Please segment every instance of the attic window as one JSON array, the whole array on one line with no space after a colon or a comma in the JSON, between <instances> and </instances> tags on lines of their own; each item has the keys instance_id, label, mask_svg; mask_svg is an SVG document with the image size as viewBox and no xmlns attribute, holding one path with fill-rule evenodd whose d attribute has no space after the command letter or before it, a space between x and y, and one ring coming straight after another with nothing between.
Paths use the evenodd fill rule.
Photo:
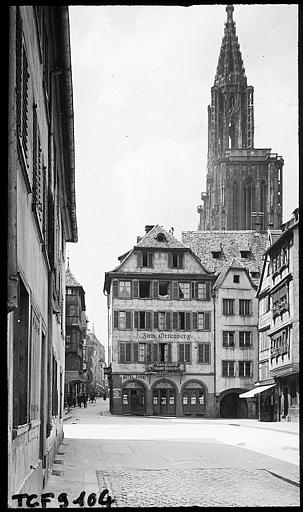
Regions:
<instances>
[{"instance_id":1,"label":"attic window","mask_svg":"<svg viewBox=\"0 0 303 512\"><path fill-rule=\"evenodd\" d=\"M240 283L240 275L234 275L233 278L233 282L236 283Z\"/></svg>"},{"instance_id":2,"label":"attic window","mask_svg":"<svg viewBox=\"0 0 303 512\"><path fill-rule=\"evenodd\" d=\"M240 250L241 259L242 258L249 258L250 254L250 250L248 249L242 249L244 250Z\"/></svg>"},{"instance_id":3,"label":"attic window","mask_svg":"<svg viewBox=\"0 0 303 512\"><path fill-rule=\"evenodd\" d=\"M257 279L259 279L260 275L261 274L257 271L252 271L251 274L252 278Z\"/></svg>"},{"instance_id":4,"label":"attic window","mask_svg":"<svg viewBox=\"0 0 303 512\"><path fill-rule=\"evenodd\" d=\"M167 241L165 235L162 233L157 233L159 234L155 237L158 242L165 242Z\"/></svg>"},{"instance_id":5,"label":"attic window","mask_svg":"<svg viewBox=\"0 0 303 512\"><path fill-rule=\"evenodd\" d=\"M219 259L221 254L221 250L212 250L211 253L212 253L212 257L216 259Z\"/></svg>"}]
</instances>

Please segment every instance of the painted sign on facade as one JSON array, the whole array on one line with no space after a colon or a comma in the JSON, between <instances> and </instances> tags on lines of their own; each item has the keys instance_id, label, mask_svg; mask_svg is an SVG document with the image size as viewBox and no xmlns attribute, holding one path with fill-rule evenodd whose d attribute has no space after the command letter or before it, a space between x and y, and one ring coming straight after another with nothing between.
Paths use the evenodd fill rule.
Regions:
<instances>
[{"instance_id":1,"label":"painted sign on facade","mask_svg":"<svg viewBox=\"0 0 303 512\"><path fill-rule=\"evenodd\" d=\"M163 340L167 341L174 340L191 340L192 333L181 333L167 332L163 332L159 331L161 332L152 332L154 333L146 332L142 332L139 337L139 339L146 340L162 341Z\"/></svg>"}]
</instances>

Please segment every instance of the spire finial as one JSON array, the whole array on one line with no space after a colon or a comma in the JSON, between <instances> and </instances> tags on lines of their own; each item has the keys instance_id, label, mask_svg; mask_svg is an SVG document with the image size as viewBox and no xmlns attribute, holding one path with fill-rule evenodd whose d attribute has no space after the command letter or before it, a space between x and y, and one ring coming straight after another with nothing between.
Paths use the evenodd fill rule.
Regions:
<instances>
[{"instance_id":1,"label":"spire finial","mask_svg":"<svg viewBox=\"0 0 303 512\"><path fill-rule=\"evenodd\" d=\"M226 10L227 14L227 23L232 23L233 21L233 14L234 8L232 4L227 4Z\"/></svg>"},{"instance_id":2,"label":"spire finial","mask_svg":"<svg viewBox=\"0 0 303 512\"><path fill-rule=\"evenodd\" d=\"M70 271L69 262L69 255L67 258L67 270Z\"/></svg>"}]
</instances>

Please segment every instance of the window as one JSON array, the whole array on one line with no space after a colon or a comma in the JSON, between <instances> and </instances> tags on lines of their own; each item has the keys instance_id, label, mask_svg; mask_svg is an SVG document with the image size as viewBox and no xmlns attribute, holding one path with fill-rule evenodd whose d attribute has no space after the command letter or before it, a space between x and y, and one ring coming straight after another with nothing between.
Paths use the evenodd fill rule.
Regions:
<instances>
[{"instance_id":1,"label":"window","mask_svg":"<svg viewBox=\"0 0 303 512\"><path fill-rule=\"evenodd\" d=\"M125 311L119 311L119 329L125 329L126 327L126 318Z\"/></svg>"},{"instance_id":2,"label":"window","mask_svg":"<svg viewBox=\"0 0 303 512\"><path fill-rule=\"evenodd\" d=\"M274 318L279 315L288 310L288 289L287 285L285 285L273 294L273 316Z\"/></svg>"},{"instance_id":3,"label":"window","mask_svg":"<svg viewBox=\"0 0 303 512\"><path fill-rule=\"evenodd\" d=\"M119 298L131 298L131 282L129 281L119 281Z\"/></svg>"},{"instance_id":4,"label":"window","mask_svg":"<svg viewBox=\"0 0 303 512\"><path fill-rule=\"evenodd\" d=\"M233 299L223 299L223 315L234 315L234 304L235 300Z\"/></svg>"},{"instance_id":5,"label":"window","mask_svg":"<svg viewBox=\"0 0 303 512\"><path fill-rule=\"evenodd\" d=\"M222 361L222 376L225 377L234 377L235 375L235 361Z\"/></svg>"},{"instance_id":6,"label":"window","mask_svg":"<svg viewBox=\"0 0 303 512\"><path fill-rule=\"evenodd\" d=\"M270 377L269 372L268 360L263 362L259 363L259 379L260 381L268 379Z\"/></svg>"},{"instance_id":7,"label":"window","mask_svg":"<svg viewBox=\"0 0 303 512\"><path fill-rule=\"evenodd\" d=\"M191 313L189 312L182 312L178 311L180 312L173 312L173 329L176 330L190 330L191 326Z\"/></svg>"},{"instance_id":8,"label":"window","mask_svg":"<svg viewBox=\"0 0 303 512\"><path fill-rule=\"evenodd\" d=\"M132 361L132 359L131 354L132 356L131 343L129 342L119 342L119 362L120 364L133 362Z\"/></svg>"},{"instance_id":9,"label":"window","mask_svg":"<svg viewBox=\"0 0 303 512\"><path fill-rule=\"evenodd\" d=\"M144 363L146 359L146 346L148 346L144 343L133 343L133 362L136 363Z\"/></svg>"},{"instance_id":10,"label":"window","mask_svg":"<svg viewBox=\"0 0 303 512\"><path fill-rule=\"evenodd\" d=\"M159 298L169 298L170 296L170 292L169 294L170 289L170 285L169 281L159 281L158 287L158 294Z\"/></svg>"},{"instance_id":11,"label":"window","mask_svg":"<svg viewBox=\"0 0 303 512\"><path fill-rule=\"evenodd\" d=\"M236 283L240 283L240 275L234 275L233 278L233 282Z\"/></svg>"},{"instance_id":12,"label":"window","mask_svg":"<svg viewBox=\"0 0 303 512\"><path fill-rule=\"evenodd\" d=\"M252 377L252 362L250 361L239 361L239 377Z\"/></svg>"},{"instance_id":13,"label":"window","mask_svg":"<svg viewBox=\"0 0 303 512\"><path fill-rule=\"evenodd\" d=\"M22 167L26 166L26 172L28 167L28 112L29 90L29 77L28 64L23 39L22 21L19 8L17 6L16 13L16 119L18 140L23 159L22 163Z\"/></svg>"},{"instance_id":14,"label":"window","mask_svg":"<svg viewBox=\"0 0 303 512\"><path fill-rule=\"evenodd\" d=\"M239 302L239 315L244 316L252 315L251 314L251 300L247 299L240 299Z\"/></svg>"},{"instance_id":15,"label":"window","mask_svg":"<svg viewBox=\"0 0 303 512\"><path fill-rule=\"evenodd\" d=\"M188 282L179 282L179 299L190 299L190 283Z\"/></svg>"},{"instance_id":16,"label":"window","mask_svg":"<svg viewBox=\"0 0 303 512\"><path fill-rule=\"evenodd\" d=\"M152 312L150 311L135 311L134 314L134 328L141 329L152 329Z\"/></svg>"},{"instance_id":17,"label":"window","mask_svg":"<svg viewBox=\"0 0 303 512\"><path fill-rule=\"evenodd\" d=\"M117 311L116 309L113 313L113 328L122 330L127 329L132 329L132 311L129 310L125 311Z\"/></svg>"},{"instance_id":18,"label":"window","mask_svg":"<svg viewBox=\"0 0 303 512\"><path fill-rule=\"evenodd\" d=\"M150 268L153 267L153 253L151 252L145 251L141 251L137 253L137 266L140 267L146 267Z\"/></svg>"},{"instance_id":19,"label":"window","mask_svg":"<svg viewBox=\"0 0 303 512\"><path fill-rule=\"evenodd\" d=\"M165 321L165 312L159 312L159 328L160 330L164 330L165 328L165 324L166 326Z\"/></svg>"},{"instance_id":20,"label":"window","mask_svg":"<svg viewBox=\"0 0 303 512\"><path fill-rule=\"evenodd\" d=\"M165 343L159 343L158 346L158 362L171 362L171 344Z\"/></svg>"},{"instance_id":21,"label":"window","mask_svg":"<svg viewBox=\"0 0 303 512\"><path fill-rule=\"evenodd\" d=\"M190 363L191 361L191 343L179 343L179 362L183 363L186 362Z\"/></svg>"},{"instance_id":22,"label":"window","mask_svg":"<svg viewBox=\"0 0 303 512\"><path fill-rule=\"evenodd\" d=\"M170 330L171 326L170 319L170 315L171 315L170 311L165 311L167 312L162 311L158 312L156 310L153 314L154 320L154 329L165 330Z\"/></svg>"},{"instance_id":23,"label":"window","mask_svg":"<svg viewBox=\"0 0 303 512\"><path fill-rule=\"evenodd\" d=\"M67 288L67 293L68 295L72 295L72 289L71 288Z\"/></svg>"},{"instance_id":24,"label":"window","mask_svg":"<svg viewBox=\"0 0 303 512\"><path fill-rule=\"evenodd\" d=\"M158 242L166 242L167 240L164 234L162 233L157 233L159 234L155 237Z\"/></svg>"},{"instance_id":25,"label":"window","mask_svg":"<svg viewBox=\"0 0 303 512\"><path fill-rule=\"evenodd\" d=\"M149 281L141 281L140 279L139 284L139 298L150 298L151 296L151 282Z\"/></svg>"},{"instance_id":26,"label":"window","mask_svg":"<svg viewBox=\"0 0 303 512\"><path fill-rule=\"evenodd\" d=\"M252 271L251 273L251 277L254 279L259 279L260 277L260 273L257 271Z\"/></svg>"},{"instance_id":27,"label":"window","mask_svg":"<svg viewBox=\"0 0 303 512\"><path fill-rule=\"evenodd\" d=\"M252 339L251 334L253 334L249 331L240 331L239 334L239 347L243 348L252 346Z\"/></svg>"},{"instance_id":28,"label":"window","mask_svg":"<svg viewBox=\"0 0 303 512\"><path fill-rule=\"evenodd\" d=\"M248 259L250 256L250 251L248 250L241 250L240 252L241 258L246 259Z\"/></svg>"},{"instance_id":29,"label":"window","mask_svg":"<svg viewBox=\"0 0 303 512\"><path fill-rule=\"evenodd\" d=\"M13 426L16 427L24 424L28 422L28 362L28 346L29 324L29 296L25 287L19 277L18 304L18 308L14 314L15 321L14 328L14 343L13 374Z\"/></svg>"},{"instance_id":30,"label":"window","mask_svg":"<svg viewBox=\"0 0 303 512\"><path fill-rule=\"evenodd\" d=\"M193 312L192 316L193 318L193 330L210 330L210 312Z\"/></svg>"},{"instance_id":31,"label":"window","mask_svg":"<svg viewBox=\"0 0 303 512\"><path fill-rule=\"evenodd\" d=\"M52 379L52 415L57 417L58 413L58 389L57 380L58 368L57 361L53 353Z\"/></svg>"},{"instance_id":32,"label":"window","mask_svg":"<svg viewBox=\"0 0 303 512\"><path fill-rule=\"evenodd\" d=\"M168 253L168 267L171 268L183 268L183 253L175 252L171 252L173 253Z\"/></svg>"},{"instance_id":33,"label":"window","mask_svg":"<svg viewBox=\"0 0 303 512\"><path fill-rule=\"evenodd\" d=\"M43 163L42 151L40 133L37 118L37 112L36 105L34 105L33 114L33 197L32 195L33 203L33 208L43 237L45 233L45 208L46 202L45 198L46 192L46 169Z\"/></svg>"},{"instance_id":34,"label":"window","mask_svg":"<svg viewBox=\"0 0 303 512\"><path fill-rule=\"evenodd\" d=\"M205 363L210 364L210 343L198 343L198 363Z\"/></svg>"},{"instance_id":35,"label":"window","mask_svg":"<svg viewBox=\"0 0 303 512\"><path fill-rule=\"evenodd\" d=\"M233 347L235 346L234 339L234 332L232 331L223 331L223 346L226 347Z\"/></svg>"},{"instance_id":36,"label":"window","mask_svg":"<svg viewBox=\"0 0 303 512\"><path fill-rule=\"evenodd\" d=\"M70 335L66 335L65 340L67 345L68 344L69 344L71 340L71 339Z\"/></svg>"},{"instance_id":37,"label":"window","mask_svg":"<svg viewBox=\"0 0 303 512\"><path fill-rule=\"evenodd\" d=\"M208 282L193 282L192 285L192 298L202 300L210 300L210 283Z\"/></svg>"}]
</instances>

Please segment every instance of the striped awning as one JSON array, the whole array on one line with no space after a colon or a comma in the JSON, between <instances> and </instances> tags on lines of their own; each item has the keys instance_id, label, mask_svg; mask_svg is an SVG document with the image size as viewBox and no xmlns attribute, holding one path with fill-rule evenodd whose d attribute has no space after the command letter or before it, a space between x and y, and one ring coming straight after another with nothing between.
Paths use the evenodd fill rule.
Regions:
<instances>
[{"instance_id":1,"label":"striped awning","mask_svg":"<svg viewBox=\"0 0 303 512\"><path fill-rule=\"evenodd\" d=\"M239 395L239 398L250 398L271 388L275 386L277 384L270 384L272 385L260 386Z\"/></svg>"}]
</instances>

